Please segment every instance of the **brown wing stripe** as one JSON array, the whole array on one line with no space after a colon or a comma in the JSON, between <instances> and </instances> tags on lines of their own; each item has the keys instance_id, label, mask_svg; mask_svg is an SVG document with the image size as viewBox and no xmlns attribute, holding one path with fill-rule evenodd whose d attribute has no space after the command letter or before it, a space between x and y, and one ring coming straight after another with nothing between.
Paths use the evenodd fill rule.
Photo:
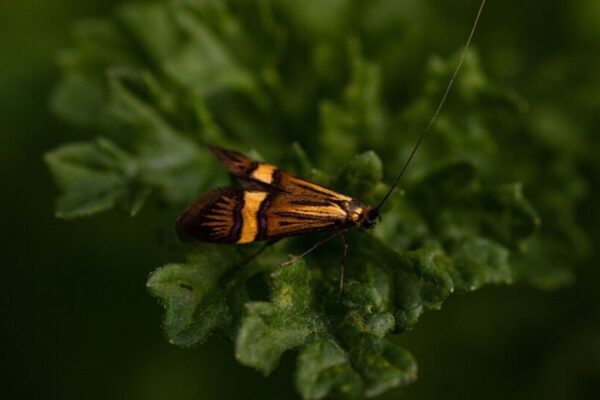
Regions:
<instances>
[{"instance_id":1,"label":"brown wing stripe","mask_svg":"<svg viewBox=\"0 0 600 400\"><path fill-rule=\"evenodd\" d=\"M267 227L268 223L266 213L266 211L270 205L273 194L269 193L265 199L261 203L257 213L258 231L257 231L255 240L263 240L267 233Z\"/></svg>"},{"instance_id":2,"label":"brown wing stripe","mask_svg":"<svg viewBox=\"0 0 600 400\"><path fill-rule=\"evenodd\" d=\"M328 201L305 200L293 200L289 203L291 204L298 205L315 206L319 207L320 206L328 207L333 205L334 204Z\"/></svg>"},{"instance_id":3,"label":"brown wing stripe","mask_svg":"<svg viewBox=\"0 0 600 400\"><path fill-rule=\"evenodd\" d=\"M323 214L323 216L312 214L309 215L292 212L280 211L282 212L277 212L276 214L282 217L289 217L298 219L303 220L310 220L315 221L313 220L327 221L331 222L333 220L332 219L330 214Z\"/></svg>"},{"instance_id":4,"label":"brown wing stripe","mask_svg":"<svg viewBox=\"0 0 600 400\"><path fill-rule=\"evenodd\" d=\"M279 188L281 184L281 180L282 176L281 171L280 169L276 169L273 173L272 180L272 186Z\"/></svg>"},{"instance_id":5,"label":"brown wing stripe","mask_svg":"<svg viewBox=\"0 0 600 400\"><path fill-rule=\"evenodd\" d=\"M240 239L241 231L243 223L242 211L245 205L244 196L238 196L236 204L233 215L234 219L234 225L231 230L230 237L232 242L236 242Z\"/></svg>"},{"instance_id":6,"label":"brown wing stripe","mask_svg":"<svg viewBox=\"0 0 600 400\"><path fill-rule=\"evenodd\" d=\"M332 222L326 223L306 225L298 223L299 224L280 224L285 227L286 225L287 229L282 231L275 234L270 237L271 239L297 235L307 233L312 233L330 230L335 229L338 225Z\"/></svg>"},{"instance_id":7,"label":"brown wing stripe","mask_svg":"<svg viewBox=\"0 0 600 400\"><path fill-rule=\"evenodd\" d=\"M324 190L317 189L316 187L299 182L295 181L294 184L303 189L317 193L328 198L332 199L341 200L337 197L341 197L344 195L336 195L324 188Z\"/></svg>"},{"instance_id":8,"label":"brown wing stripe","mask_svg":"<svg viewBox=\"0 0 600 400\"><path fill-rule=\"evenodd\" d=\"M245 172L246 175L250 175L259 167L259 163L255 161L252 161L250 165L248 167Z\"/></svg>"}]
</instances>

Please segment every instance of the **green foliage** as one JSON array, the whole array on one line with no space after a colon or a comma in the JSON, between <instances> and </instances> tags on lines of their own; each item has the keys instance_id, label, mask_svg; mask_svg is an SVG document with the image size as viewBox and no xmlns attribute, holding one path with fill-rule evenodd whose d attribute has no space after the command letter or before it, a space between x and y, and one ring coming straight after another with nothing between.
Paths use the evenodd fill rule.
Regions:
<instances>
[{"instance_id":1,"label":"green foliage","mask_svg":"<svg viewBox=\"0 0 600 400\"><path fill-rule=\"evenodd\" d=\"M94 141L66 145L47 154L46 160L61 191L56 210L57 217L74 218L116 209L135 216L150 198L168 210L180 210L208 187L225 183L225 174L203 145L213 143L245 150L256 148L265 159L374 205L382 197L430 116L455 65L455 57L429 59L419 94L396 96L396 62L387 55L395 37L384 32L398 29L394 20L371 21L392 2L323 1L314 9L301 3L279 0L234 2L188 0L164 3L124 3L110 19L83 22L75 32L75 45L60 55L62 75L51 104L58 115L100 137ZM344 293L338 298L339 255L334 244L285 268L275 268L287 254L307 247L315 238L298 239L276 245L274 252L241 268L235 268L249 251L235 247L195 245L180 246L188 261L164 265L150 276L147 287L165 306L164 328L167 338L174 344L193 347L217 332L234 340L237 360L268 375L286 351L297 350L296 387L303 398L316 399L337 395L346 398L373 397L416 380L417 363L396 334L413 328L424 311L440 309L450 293L471 291L489 284L526 282L553 288L570 282L573 254L565 249L585 242L573 216L586 187L574 170L575 151L562 153L516 94L491 84L475 52L469 54L451 101L409 170L401 192L393 194L383 210L382 222L373 233L352 232ZM538 155L549 168L532 168L531 153ZM271 289L268 295L257 289L266 282Z\"/></svg>"},{"instance_id":2,"label":"green foliage","mask_svg":"<svg viewBox=\"0 0 600 400\"><path fill-rule=\"evenodd\" d=\"M242 319L236 341L236 357L244 364L255 367L267 375L275 368L280 357L286 350L294 348L304 343L309 335L318 329L317 317L310 309L311 298L310 283L310 273L302 261L294 265L280 270L272 274L271 302L253 302L246 305L247 311Z\"/></svg>"},{"instance_id":3,"label":"green foliage","mask_svg":"<svg viewBox=\"0 0 600 400\"><path fill-rule=\"evenodd\" d=\"M164 321L164 325L167 336L172 343L183 346L191 346L202 342L216 330L228 327L233 322L227 298L228 290L220 285L221 280L226 273L234 267L237 259L234 254L216 251L206 247L202 252L196 251L190 254L188 262L183 264L168 264L158 269L150 276L147 285L152 294L161 299L166 309Z\"/></svg>"}]
</instances>

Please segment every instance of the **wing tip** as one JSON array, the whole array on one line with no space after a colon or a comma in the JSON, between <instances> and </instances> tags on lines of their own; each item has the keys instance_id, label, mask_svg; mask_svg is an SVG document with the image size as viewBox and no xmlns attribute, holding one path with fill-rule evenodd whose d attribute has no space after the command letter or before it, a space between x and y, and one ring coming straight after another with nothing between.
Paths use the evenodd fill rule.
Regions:
<instances>
[{"instance_id":1,"label":"wing tip","mask_svg":"<svg viewBox=\"0 0 600 400\"><path fill-rule=\"evenodd\" d=\"M207 144L208 149L212 151L214 153L225 150L223 148L216 145L211 144Z\"/></svg>"},{"instance_id":2,"label":"wing tip","mask_svg":"<svg viewBox=\"0 0 600 400\"><path fill-rule=\"evenodd\" d=\"M242 156L242 154L236 151L227 149L224 148L216 145L211 144L207 144L208 149L218 158L222 160L226 160L230 159L232 155L238 156Z\"/></svg>"},{"instance_id":3,"label":"wing tip","mask_svg":"<svg viewBox=\"0 0 600 400\"><path fill-rule=\"evenodd\" d=\"M194 241L203 240L198 237L196 226L198 221L198 214L202 211L197 210L196 203L190 204L178 218L175 224L175 229L179 238L181 242L186 243Z\"/></svg>"},{"instance_id":4,"label":"wing tip","mask_svg":"<svg viewBox=\"0 0 600 400\"><path fill-rule=\"evenodd\" d=\"M221 160L227 150L226 150L223 148L215 145L209 144L207 144L208 149L219 159Z\"/></svg>"},{"instance_id":5,"label":"wing tip","mask_svg":"<svg viewBox=\"0 0 600 400\"><path fill-rule=\"evenodd\" d=\"M206 219L206 214L213 206L214 202L223 196L229 196L239 201L241 190L229 187L217 188L213 189L196 200L187 207L178 218L175 224L175 228L179 237L184 240L181 242L193 241L197 241L215 243L229 243L233 240L230 236L221 234L215 234L214 229L203 224Z\"/></svg>"}]
</instances>

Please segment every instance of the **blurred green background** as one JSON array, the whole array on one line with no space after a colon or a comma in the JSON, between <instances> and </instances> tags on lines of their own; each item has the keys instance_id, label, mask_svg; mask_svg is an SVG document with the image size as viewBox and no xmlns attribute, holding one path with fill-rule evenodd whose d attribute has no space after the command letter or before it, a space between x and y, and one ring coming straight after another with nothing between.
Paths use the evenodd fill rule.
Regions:
<instances>
[{"instance_id":1,"label":"blurred green background","mask_svg":"<svg viewBox=\"0 0 600 400\"><path fill-rule=\"evenodd\" d=\"M144 288L149 272L173 258L160 236L167 227L156 211L147 206L135 220L111 212L96 218L67 222L52 217L56 191L41 155L61 143L87 138L86 133L61 122L49 112L48 98L58 78L56 51L69 45L70 26L81 18L108 14L117 1L36 0L0 1L0 174L2 178L2 264L4 279L3 336L4 398L92 398L167 399L289 398L296 395L292 384L293 356L284 357L283 366L268 378L236 363L230 342L216 338L196 349L180 349L166 343L160 328L162 310ZM589 398L600 389L600 304L597 256L593 252L575 266L577 281L568 288L547 292L526 286L494 287L463 296L451 297L441 312L427 313L414 331L401 337L400 342L412 351L419 363L419 380L410 387L389 393L386 398L550 398ZM528 102L549 104L568 119L572 134L589 144L591 157L581 159L579 172L588 179L591 190L580 209L579 219L595 245L600 238L599 180L600 73L600 1L584 0L575 2L506 0L489 2L475 43L491 80L516 89ZM444 25L429 25L430 20L406 17L403 40L412 42L411 56L397 78L414 91L413 75L433 52L451 55L464 39L478 1L460 2L447 0L430 6ZM418 6L419 1L401 1L407 10Z\"/></svg>"}]
</instances>

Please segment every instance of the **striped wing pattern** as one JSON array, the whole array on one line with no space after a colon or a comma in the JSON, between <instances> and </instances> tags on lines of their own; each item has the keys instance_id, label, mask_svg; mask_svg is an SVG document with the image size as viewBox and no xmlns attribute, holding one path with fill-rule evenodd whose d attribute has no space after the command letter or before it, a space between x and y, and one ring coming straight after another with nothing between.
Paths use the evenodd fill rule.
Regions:
<instances>
[{"instance_id":1,"label":"striped wing pattern","mask_svg":"<svg viewBox=\"0 0 600 400\"><path fill-rule=\"evenodd\" d=\"M179 232L190 239L214 243L247 243L263 240L269 240L307 233L338 229L344 226L347 214L339 204L309 196L290 195L283 192L249 191L233 188L213 190L200 198L186 209L178 221L177 226Z\"/></svg>"},{"instance_id":2,"label":"striped wing pattern","mask_svg":"<svg viewBox=\"0 0 600 400\"><path fill-rule=\"evenodd\" d=\"M188 207L179 219L177 225L178 230L182 235L195 240L216 243L247 243L263 240L269 240L306 233L340 229L348 224L347 213L343 205L352 200L351 198L301 179L274 166L254 161L238 153L211 146L211 149L233 175L246 181L245 188L225 188L215 189L202 196Z\"/></svg>"},{"instance_id":3,"label":"striped wing pattern","mask_svg":"<svg viewBox=\"0 0 600 400\"><path fill-rule=\"evenodd\" d=\"M232 188L220 188L212 190L201 197L189 206L179 218L177 222L177 228L180 234L188 238L201 241L215 243L232 243L237 241L240 235L242 226L243 190Z\"/></svg>"},{"instance_id":4,"label":"striped wing pattern","mask_svg":"<svg viewBox=\"0 0 600 400\"><path fill-rule=\"evenodd\" d=\"M269 199L269 205L264 210L264 214L259 216L261 220L261 230L258 236L259 240L268 239L273 239L307 233L338 229L343 226L346 220L346 212L339 204L320 198L309 196L292 195L285 193L276 193Z\"/></svg>"},{"instance_id":5,"label":"striped wing pattern","mask_svg":"<svg viewBox=\"0 0 600 400\"><path fill-rule=\"evenodd\" d=\"M227 150L214 146L210 146L211 150L224 165L230 173L239 178L256 182L288 193L305 196L309 196L324 197L329 200L334 201L352 201L351 197L344 195L302 179L273 165L258 162L250 159L239 153Z\"/></svg>"}]
</instances>

